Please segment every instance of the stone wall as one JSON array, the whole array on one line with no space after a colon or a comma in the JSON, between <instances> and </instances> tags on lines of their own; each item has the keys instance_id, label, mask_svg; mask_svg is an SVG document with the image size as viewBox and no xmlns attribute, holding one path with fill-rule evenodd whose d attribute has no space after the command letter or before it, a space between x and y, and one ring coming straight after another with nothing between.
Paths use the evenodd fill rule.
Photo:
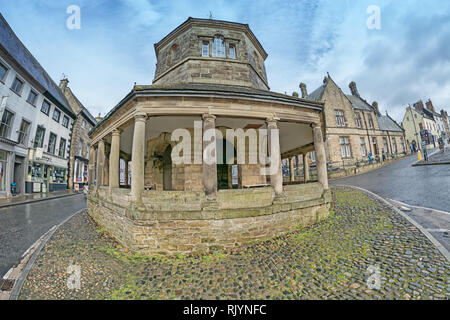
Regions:
<instances>
[{"instance_id":1,"label":"stone wall","mask_svg":"<svg viewBox=\"0 0 450 320\"><path fill-rule=\"evenodd\" d=\"M307 226L327 217L331 203L331 192L324 190L319 183L285 186L285 197L274 199L272 188L262 188L243 190L219 190L217 203L213 204L206 202L204 192L145 191L143 198L145 208L137 208L131 204L128 190L114 188L112 196L108 198L108 189L102 186L97 193L91 192L88 197L88 211L91 217L121 244L135 252L143 254L173 254L196 252L204 252L235 247L246 243L273 238L291 231L302 225Z\"/></svg>"},{"instance_id":2,"label":"stone wall","mask_svg":"<svg viewBox=\"0 0 450 320\"><path fill-rule=\"evenodd\" d=\"M219 22L215 23L211 21L210 26L204 26L194 25L166 43L157 50L157 64L153 84L184 83L193 82L247 86L267 90L269 90L263 54L255 47L246 34L246 27L232 28ZM227 57L221 58L212 56L212 43L215 36L222 36L225 42ZM210 57L202 57L202 44L205 40L210 43ZM236 58L228 58L228 49L230 45L234 45L236 49Z\"/></svg>"}]
</instances>

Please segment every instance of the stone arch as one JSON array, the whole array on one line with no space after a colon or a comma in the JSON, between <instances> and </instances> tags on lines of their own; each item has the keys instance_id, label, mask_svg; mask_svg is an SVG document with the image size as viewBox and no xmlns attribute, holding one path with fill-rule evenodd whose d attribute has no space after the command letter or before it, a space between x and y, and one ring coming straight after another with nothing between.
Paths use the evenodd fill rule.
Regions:
<instances>
[{"instance_id":1,"label":"stone arch","mask_svg":"<svg viewBox=\"0 0 450 320\"><path fill-rule=\"evenodd\" d=\"M164 169L169 170L167 163L165 167L165 153L169 147L170 149L170 155L173 148L174 148L177 142L175 141L171 141L171 134L167 132L163 132L157 137L153 139L147 141L147 150L145 166L145 185L150 186L154 189L159 190L165 190L164 185ZM173 179L173 175L176 170L170 157L170 174L172 181L172 185L170 185L170 190L174 190Z\"/></svg>"}]
</instances>

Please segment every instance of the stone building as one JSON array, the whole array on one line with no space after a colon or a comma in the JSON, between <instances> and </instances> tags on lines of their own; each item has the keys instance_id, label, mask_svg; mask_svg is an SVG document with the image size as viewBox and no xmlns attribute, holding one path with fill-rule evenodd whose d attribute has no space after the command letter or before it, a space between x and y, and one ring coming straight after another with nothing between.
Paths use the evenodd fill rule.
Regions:
<instances>
[{"instance_id":1,"label":"stone building","mask_svg":"<svg viewBox=\"0 0 450 320\"><path fill-rule=\"evenodd\" d=\"M83 105L68 86L69 80L65 78L60 81L59 87L66 98L71 108L76 115L76 119L73 125L72 138L72 142L70 148L70 158L68 170L68 189L82 190L84 186L88 184L88 174L90 141L89 132L96 124L97 122L88 110Z\"/></svg>"},{"instance_id":2,"label":"stone building","mask_svg":"<svg viewBox=\"0 0 450 320\"><path fill-rule=\"evenodd\" d=\"M1 14L0 15L0 124L0 197L10 197L14 190L11 184L16 184L16 194L48 192L67 188L68 148L70 144L72 126L75 116L70 108L66 99L52 79L15 34Z\"/></svg>"},{"instance_id":3,"label":"stone building","mask_svg":"<svg viewBox=\"0 0 450 320\"><path fill-rule=\"evenodd\" d=\"M444 127L445 137L447 139L444 139L446 143L450 138L450 132L449 119L447 111L443 110L441 110L440 113Z\"/></svg>"},{"instance_id":4,"label":"stone building","mask_svg":"<svg viewBox=\"0 0 450 320\"><path fill-rule=\"evenodd\" d=\"M379 111L378 102L373 102L372 106L360 96L355 81L348 84L352 95L346 95L328 74L321 86L308 95L306 84L301 83L300 87L303 98L324 103L324 111L326 127L326 144L328 167L331 172L340 168L357 167L367 164L369 152L373 155L377 162L382 162L403 155L409 150L405 148L404 131L389 115L382 115Z\"/></svg>"},{"instance_id":5,"label":"stone building","mask_svg":"<svg viewBox=\"0 0 450 320\"><path fill-rule=\"evenodd\" d=\"M291 231L300 225L308 225L327 217L331 201L326 168L324 133L323 103L308 100L269 91L264 63L267 54L248 25L218 20L189 18L155 45L157 64L153 85L135 85L129 94L102 119L90 133L91 141L89 181L96 184L89 188L88 213L119 242L134 251L148 254L159 253L171 254L233 247L246 242L270 238ZM280 161L315 150L318 181L288 185L283 185Z\"/></svg>"},{"instance_id":6,"label":"stone building","mask_svg":"<svg viewBox=\"0 0 450 320\"><path fill-rule=\"evenodd\" d=\"M436 124L433 110L430 110L430 107L425 107L422 100L417 101L419 102L414 103L412 107L408 105L402 123L402 127L404 128L407 142L416 151L422 148L422 142L424 142L428 150L436 147L437 139L439 133Z\"/></svg>"}]
</instances>

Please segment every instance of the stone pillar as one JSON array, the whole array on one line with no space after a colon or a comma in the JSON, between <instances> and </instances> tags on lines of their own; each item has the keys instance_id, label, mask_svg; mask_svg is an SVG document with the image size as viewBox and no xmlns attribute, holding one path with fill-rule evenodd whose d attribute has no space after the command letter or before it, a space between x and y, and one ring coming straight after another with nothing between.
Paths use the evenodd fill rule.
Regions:
<instances>
[{"instance_id":1,"label":"stone pillar","mask_svg":"<svg viewBox=\"0 0 450 320\"><path fill-rule=\"evenodd\" d=\"M95 164L96 152L94 147L92 145L89 150L89 157L88 176L88 187L90 191L92 187L94 185L95 173Z\"/></svg>"},{"instance_id":2,"label":"stone pillar","mask_svg":"<svg viewBox=\"0 0 450 320\"><path fill-rule=\"evenodd\" d=\"M103 182L104 164L105 158L104 160L105 154L105 147L104 142L105 141L101 140L98 142L97 155L97 162L96 175L97 179L96 180L96 186L97 190L100 186L103 186Z\"/></svg>"},{"instance_id":3,"label":"stone pillar","mask_svg":"<svg viewBox=\"0 0 450 320\"><path fill-rule=\"evenodd\" d=\"M218 182L217 179L217 153L216 146L215 125L215 121L216 117L206 113L203 117L203 135L208 130L213 130L214 134L214 138L209 141L203 141L203 158L202 179L205 193L208 200L215 200L217 197ZM206 157L210 160L205 161ZM214 143L214 146L209 146ZM214 149L214 153L212 152ZM211 154L207 153L211 152Z\"/></svg>"},{"instance_id":4,"label":"stone pillar","mask_svg":"<svg viewBox=\"0 0 450 320\"><path fill-rule=\"evenodd\" d=\"M293 182L295 182L295 171L294 167L295 157L290 157L292 158L289 158L290 177L290 181Z\"/></svg>"},{"instance_id":5,"label":"stone pillar","mask_svg":"<svg viewBox=\"0 0 450 320\"><path fill-rule=\"evenodd\" d=\"M327 166L325 149L322 135L322 131L320 126L316 124L313 125L314 142L316 158L316 163L318 175L318 180L323 186L324 190L329 189L328 182Z\"/></svg>"},{"instance_id":6,"label":"stone pillar","mask_svg":"<svg viewBox=\"0 0 450 320\"><path fill-rule=\"evenodd\" d=\"M138 204L142 204L142 193L144 190L144 169L145 135L145 131L147 116L145 113L139 113L134 116L135 123L132 148L131 183L131 197L134 202Z\"/></svg>"},{"instance_id":7,"label":"stone pillar","mask_svg":"<svg viewBox=\"0 0 450 320\"><path fill-rule=\"evenodd\" d=\"M302 156L303 163L304 177L304 183L305 183L309 182L310 178L309 168L309 164L308 160L307 153L303 153Z\"/></svg>"},{"instance_id":8,"label":"stone pillar","mask_svg":"<svg viewBox=\"0 0 450 320\"><path fill-rule=\"evenodd\" d=\"M283 190L283 186L282 167L280 150L279 135L277 140L272 140L272 132L277 129L277 121L272 118L266 120L267 126L268 142L269 156L271 160L271 167L273 168L272 160L277 166L270 176L270 181L273 188L276 196L282 195Z\"/></svg>"},{"instance_id":9,"label":"stone pillar","mask_svg":"<svg viewBox=\"0 0 450 320\"><path fill-rule=\"evenodd\" d=\"M113 130L112 135L110 154L109 167L109 193L111 194L113 188L119 188L119 176L120 142L120 131L116 129L117 130Z\"/></svg>"}]
</instances>

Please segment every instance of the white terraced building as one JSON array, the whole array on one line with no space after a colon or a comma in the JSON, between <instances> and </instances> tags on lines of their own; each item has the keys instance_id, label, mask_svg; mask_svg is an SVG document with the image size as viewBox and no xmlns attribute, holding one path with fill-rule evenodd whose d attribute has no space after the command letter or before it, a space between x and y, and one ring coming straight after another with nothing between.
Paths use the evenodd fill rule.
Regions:
<instances>
[{"instance_id":1,"label":"white terraced building","mask_svg":"<svg viewBox=\"0 0 450 320\"><path fill-rule=\"evenodd\" d=\"M0 197L9 197L14 193L32 193L58 190L67 188L67 178L68 160L71 138L71 131L75 116L58 87L38 62L16 36L0 13L0 121ZM15 192L12 184L15 184Z\"/></svg>"}]
</instances>

